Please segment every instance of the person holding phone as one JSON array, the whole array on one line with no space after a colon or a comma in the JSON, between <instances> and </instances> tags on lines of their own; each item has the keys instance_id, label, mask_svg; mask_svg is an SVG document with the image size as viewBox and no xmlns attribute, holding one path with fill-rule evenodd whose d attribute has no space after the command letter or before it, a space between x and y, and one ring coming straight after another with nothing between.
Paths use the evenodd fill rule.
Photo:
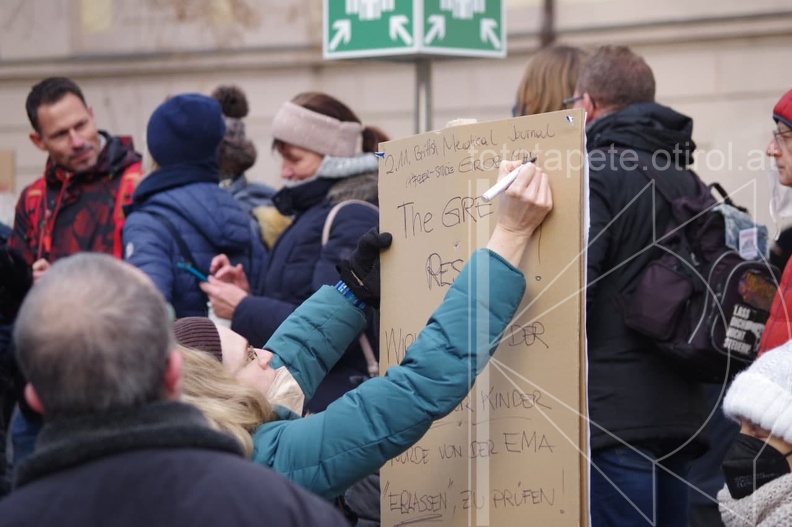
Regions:
<instances>
[{"instance_id":1,"label":"person holding phone","mask_svg":"<svg viewBox=\"0 0 792 527\"><path fill-rule=\"evenodd\" d=\"M209 282L200 286L209 295L216 316L231 320L232 328L255 345L262 346L290 314L323 285L334 284L337 279L335 265L354 250L359 238L379 223L377 187L379 161L375 154L388 136L377 127L363 124L359 116L343 102L328 94L319 92L304 92L281 105L272 122L273 148L281 158L281 175L283 186L272 199L279 213L293 218L292 222L278 237L270 253L269 263L261 275L245 273L250 280L260 279L260 289L246 282L245 275L222 253L213 260ZM318 412L369 377L369 365L359 340L355 340L307 404L307 411ZM376 306L369 306L364 334L376 357L379 351Z\"/></svg>"},{"instance_id":2,"label":"person holding phone","mask_svg":"<svg viewBox=\"0 0 792 527\"><path fill-rule=\"evenodd\" d=\"M206 281L213 255L221 252L228 255L231 262L241 265L249 276L259 276L267 257L252 220L231 195L219 187L218 150L225 133L225 124L219 103L213 98L198 94L181 94L167 100L154 111L147 125L148 148L157 167L141 181L134 194L123 231L124 259L147 274L173 308L177 318L188 316L206 316L208 299L198 286L199 282Z\"/></svg>"}]
</instances>

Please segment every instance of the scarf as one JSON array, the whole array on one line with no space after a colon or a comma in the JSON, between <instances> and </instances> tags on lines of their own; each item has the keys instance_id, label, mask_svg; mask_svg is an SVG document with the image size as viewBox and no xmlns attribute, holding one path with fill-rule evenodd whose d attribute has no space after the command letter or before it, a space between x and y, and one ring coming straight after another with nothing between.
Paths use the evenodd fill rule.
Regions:
<instances>
[{"instance_id":1,"label":"scarf","mask_svg":"<svg viewBox=\"0 0 792 527\"><path fill-rule=\"evenodd\" d=\"M772 527L792 525L792 474L788 474L762 486L749 496L738 500L732 498L726 486L718 494L719 508L724 524L728 527Z\"/></svg>"}]
</instances>

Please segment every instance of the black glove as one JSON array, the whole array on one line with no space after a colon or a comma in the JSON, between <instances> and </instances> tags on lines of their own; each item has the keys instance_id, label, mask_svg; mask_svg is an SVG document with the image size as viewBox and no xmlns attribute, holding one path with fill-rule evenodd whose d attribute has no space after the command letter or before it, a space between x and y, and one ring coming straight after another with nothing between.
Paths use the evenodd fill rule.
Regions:
<instances>
[{"instance_id":1,"label":"black glove","mask_svg":"<svg viewBox=\"0 0 792 527\"><path fill-rule=\"evenodd\" d=\"M392 241L392 234L385 232L379 233L378 228L374 227L360 238L356 249L348 258L340 261L336 266L341 278L356 297L367 305L378 309L380 305L380 251L389 247Z\"/></svg>"}]
</instances>

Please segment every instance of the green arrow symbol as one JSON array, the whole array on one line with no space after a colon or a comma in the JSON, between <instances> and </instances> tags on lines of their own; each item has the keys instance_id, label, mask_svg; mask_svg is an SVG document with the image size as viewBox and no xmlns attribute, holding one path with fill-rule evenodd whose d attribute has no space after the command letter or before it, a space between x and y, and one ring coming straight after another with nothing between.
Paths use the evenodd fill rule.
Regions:
<instances>
[{"instance_id":1,"label":"green arrow symbol","mask_svg":"<svg viewBox=\"0 0 792 527\"><path fill-rule=\"evenodd\" d=\"M334 22L332 27L337 31L333 37L329 44L329 50L335 50L343 39L343 44L348 44L351 39L351 21L348 19L342 19Z\"/></svg>"},{"instance_id":2,"label":"green arrow symbol","mask_svg":"<svg viewBox=\"0 0 792 527\"><path fill-rule=\"evenodd\" d=\"M501 49L501 44L495 30L498 24L496 20L488 18L483 18L480 22L480 40L484 43L490 40L495 49Z\"/></svg>"},{"instance_id":3,"label":"green arrow symbol","mask_svg":"<svg viewBox=\"0 0 792 527\"><path fill-rule=\"evenodd\" d=\"M445 38L445 33L446 29L445 18L443 15L435 14L428 17L428 21L431 27L426 33L424 41L426 45L430 45L435 39L442 40Z\"/></svg>"},{"instance_id":4,"label":"green arrow symbol","mask_svg":"<svg viewBox=\"0 0 792 527\"><path fill-rule=\"evenodd\" d=\"M409 23L408 17L404 15L395 15L390 17L389 22L389 33L390 39L395 41L400 38L407 46L412 46L412 37L404 26Z\"/></svg>"}]
</instances>

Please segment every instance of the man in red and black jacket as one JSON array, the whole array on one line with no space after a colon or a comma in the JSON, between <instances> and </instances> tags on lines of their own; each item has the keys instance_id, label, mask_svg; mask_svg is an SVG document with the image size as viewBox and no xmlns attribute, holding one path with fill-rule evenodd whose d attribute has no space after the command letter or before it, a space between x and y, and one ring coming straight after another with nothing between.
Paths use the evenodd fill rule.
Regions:
<instances>
[{"instance_id":1,"label":"man in red and black jacket","mask_svg":"<svg viewBox=\"0 0 792 527\"><path fill-rule=\"evenodd\" d=\"M20 252L28 263L33 266L34 278L38 278L56 259L82 251L101 252L121 257L121 230L124 219L122 207L131 200L132 193L141 176L141 157L134 149L131 138L113 136L97 129L92 109L87 104L80 88L71 79L54 77L42 80L31 89L26 102L26 111L33 129L29 136L35 146L49 155L44 174L22 192L17 204L13 232L8 245Z\"/></svg>"},{"instance_id":2,"label":"man in red and black jacket","mask_svg":"<svg viewBox=\"0 0 792 527\"><path fill-rule=\"evenodd\" d=\"M16 207L13 231L7 243L31 267L34 282L58 259L83 251L105 253L120 258L122 254L121 231L124 221L123 206L130 202L135 187L141 176L141 155L134 151L131 138L112 136L97 129L93 113L76 83L67 78L54 77L43 80L33 87L26 100L26 110L33 129L29 136L34 145L49 155L43 175L23 190ZM32 452L35 439L41 426L41 418L20 401L20 409L11 420L10 433L14 450L13 465L17 464ZM16 379L18 388L24 385L24 379Z\"/></svg>"}]
</instances>

